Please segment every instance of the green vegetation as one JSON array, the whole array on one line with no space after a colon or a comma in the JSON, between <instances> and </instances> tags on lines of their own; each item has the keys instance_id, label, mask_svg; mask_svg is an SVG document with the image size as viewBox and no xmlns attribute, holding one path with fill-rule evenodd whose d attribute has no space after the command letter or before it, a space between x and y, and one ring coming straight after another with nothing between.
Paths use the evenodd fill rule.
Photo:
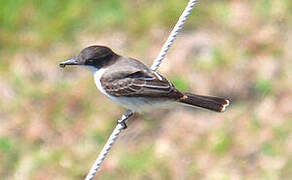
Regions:
<instances>
[{"instance_id":1,"label":"green vegetation","mask_svg":"<svg viewBox=\"0 0 292 180\"><path fill-rule=\"evenodd\" d=\"M205 0L198 3L159 71L181 90L231 98L232 106L223 114L185 108L172 108L168 110L156 110L137 116L129 123L129 128L121 136L102 166L98 179L292 179L292 118L292 89L291 85L292 63L291 58L292 0L264 0L250 1ZM114 104L97 91L91 75L80 68L59 69L58 62L73 57L87 45L100 44L112 47L117 53L137 58L150 65L176 22L187 2L175 0L49 0L0 0L0 169L0 179L82 179L91 166L124 109Z\"/></svg>"}]
</instances>

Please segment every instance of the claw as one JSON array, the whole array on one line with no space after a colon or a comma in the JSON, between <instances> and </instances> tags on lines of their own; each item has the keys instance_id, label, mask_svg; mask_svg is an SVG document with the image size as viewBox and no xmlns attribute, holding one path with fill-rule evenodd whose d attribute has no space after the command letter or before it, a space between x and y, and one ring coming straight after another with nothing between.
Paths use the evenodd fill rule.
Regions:
<instances>
[{"instance_id":1,"label":"claw","mask_svg":"<svg viewBox=\"0 0 292 180\"><path fill-rule=\"evenodd\" d=\"M129 118L134 114L131 110L127 110L123 115L121 119L120 120L119 119L117 123L122 125L123 126L123 130L126 129L127 129L127 125L126 122L128 119Z\"/></svg>"},{"instance_id":2,"label":"claw","mask_svg":"<svg viewBox=\"0 0 292 180\"><path fill-rule=\"evenodd\" d=\"M118 121L117 124L119 124L123 126L122 130L123 128L123 130L127 129L127 126L125 121Z\"/></svg>"}]
</instances>

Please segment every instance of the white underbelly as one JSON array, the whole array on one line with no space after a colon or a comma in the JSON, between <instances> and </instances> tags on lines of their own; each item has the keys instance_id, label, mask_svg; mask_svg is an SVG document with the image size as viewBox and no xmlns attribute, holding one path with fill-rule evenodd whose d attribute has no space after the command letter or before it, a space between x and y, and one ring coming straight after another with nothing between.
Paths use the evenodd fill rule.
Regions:
<instances>
[{"instance_id":1,"label":"white underbelly","mask_svg":"<svg viewBox=\"0 0 292 180\"><path fill-rule=\"evenodd\" d=\"M139 112L144 111L152 109L151 108L164 106L166 105L166 101L163 101L155 99L140 97L121 97L107 96L115 102L135 112Z\"/></svg>"}]
</instances>

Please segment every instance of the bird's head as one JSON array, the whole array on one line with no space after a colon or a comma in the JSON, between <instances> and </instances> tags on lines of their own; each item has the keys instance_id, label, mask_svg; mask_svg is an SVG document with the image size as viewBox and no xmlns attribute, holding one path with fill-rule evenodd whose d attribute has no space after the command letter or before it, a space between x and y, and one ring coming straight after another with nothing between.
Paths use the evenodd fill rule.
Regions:
<instances>
[{"instance_id":1,"label":"bird's head","mask_svg":"<svg viewBox=\"0 0 292 180\"><path fill-rule=\"evenodd\" d=\"M90 68L99 69L111 64L111 62L112 64L118 55L113 52L110 48L103 46L93 45L95 46L90 46L82 50L76 57L60 63L59 65L63 68L68 65L73 65L86 66Z\"/></svg>"}]
</instances>

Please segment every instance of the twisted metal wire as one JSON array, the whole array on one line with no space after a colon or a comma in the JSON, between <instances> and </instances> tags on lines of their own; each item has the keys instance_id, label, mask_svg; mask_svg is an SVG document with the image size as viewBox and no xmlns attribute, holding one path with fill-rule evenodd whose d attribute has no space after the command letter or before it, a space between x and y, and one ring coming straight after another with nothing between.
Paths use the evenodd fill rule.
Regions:
<instances>
[{"instance_id":1,"label":"twisted metal wire","mask_svg":"<svg viewBox=\"0 0 292 180\"><path fill-rule=\"evenodd\" d=\"M167 40L164 44L161 50L156 59L155 59L151 68L154 71L156 71L165 57L169 49L173 43L177 35L182 28L186 21L194 6L197 2L197 0L190 0L187 6L182 14L179 19L177 23L171 32ZM96 174L100 167L102 163L113 146L119 135L125 127L122 124L118 123L108 140L104 146L98 157L92 166L90 170L85 179L86 180L92 180ZM130 117L126 114L128 113L133 113L129 110L127 110L127 112L123 114L119 122L121 121L125 121Z\"/></svg>"},{"instance_id":2,"label":"twisted metal wire","mask_svg":"<svg viewBox=\"0 0 292 180\"><path fill-rule=\"evenodd\" d=\"M100 167L102 163L106 157L110 150L113 146L113 145L121 132L123 128L124 127L120 124L117 124L117 125L113 132L104 146L98 157L92 166L89 173L88 174L85 179L86 180L92 180L94 177L96 173Z\"/></svg>"},{"instance_id":3,"label":"twisted metal wire","mask_svg":"<svg viewBox=\"0 0 292 180\"><path fill-rule=\"evenodd\" d=\"M120 123L118 123L111 135L108 139L108 140L104 146L98 157L92 166L90 170L85 179L86 180L92 180L99 169L102 163L113 146L116 140L121 132L125 127ZM117 122L126 121L130 116L127 114L132 113L132 112L128 110L122 115L121 119Z\"/></svg>"},{"instance_id":4,"label":"twisted metal wire","mask_svg":"<svg viewBox=\"0 0 292 180\"><path fill-rule=\"evenodd\" d=\"M197 2L197 0L190 0L187 6L182 14L179 19L175 26L171 32L167 40L164 44L158 55L154 61L152 66L151 67L152 70L155 71L157 70L165 57L167 53L174 41L177 35L182 28L186 21L189 15Z\"/></svg>"}]
</instances>

